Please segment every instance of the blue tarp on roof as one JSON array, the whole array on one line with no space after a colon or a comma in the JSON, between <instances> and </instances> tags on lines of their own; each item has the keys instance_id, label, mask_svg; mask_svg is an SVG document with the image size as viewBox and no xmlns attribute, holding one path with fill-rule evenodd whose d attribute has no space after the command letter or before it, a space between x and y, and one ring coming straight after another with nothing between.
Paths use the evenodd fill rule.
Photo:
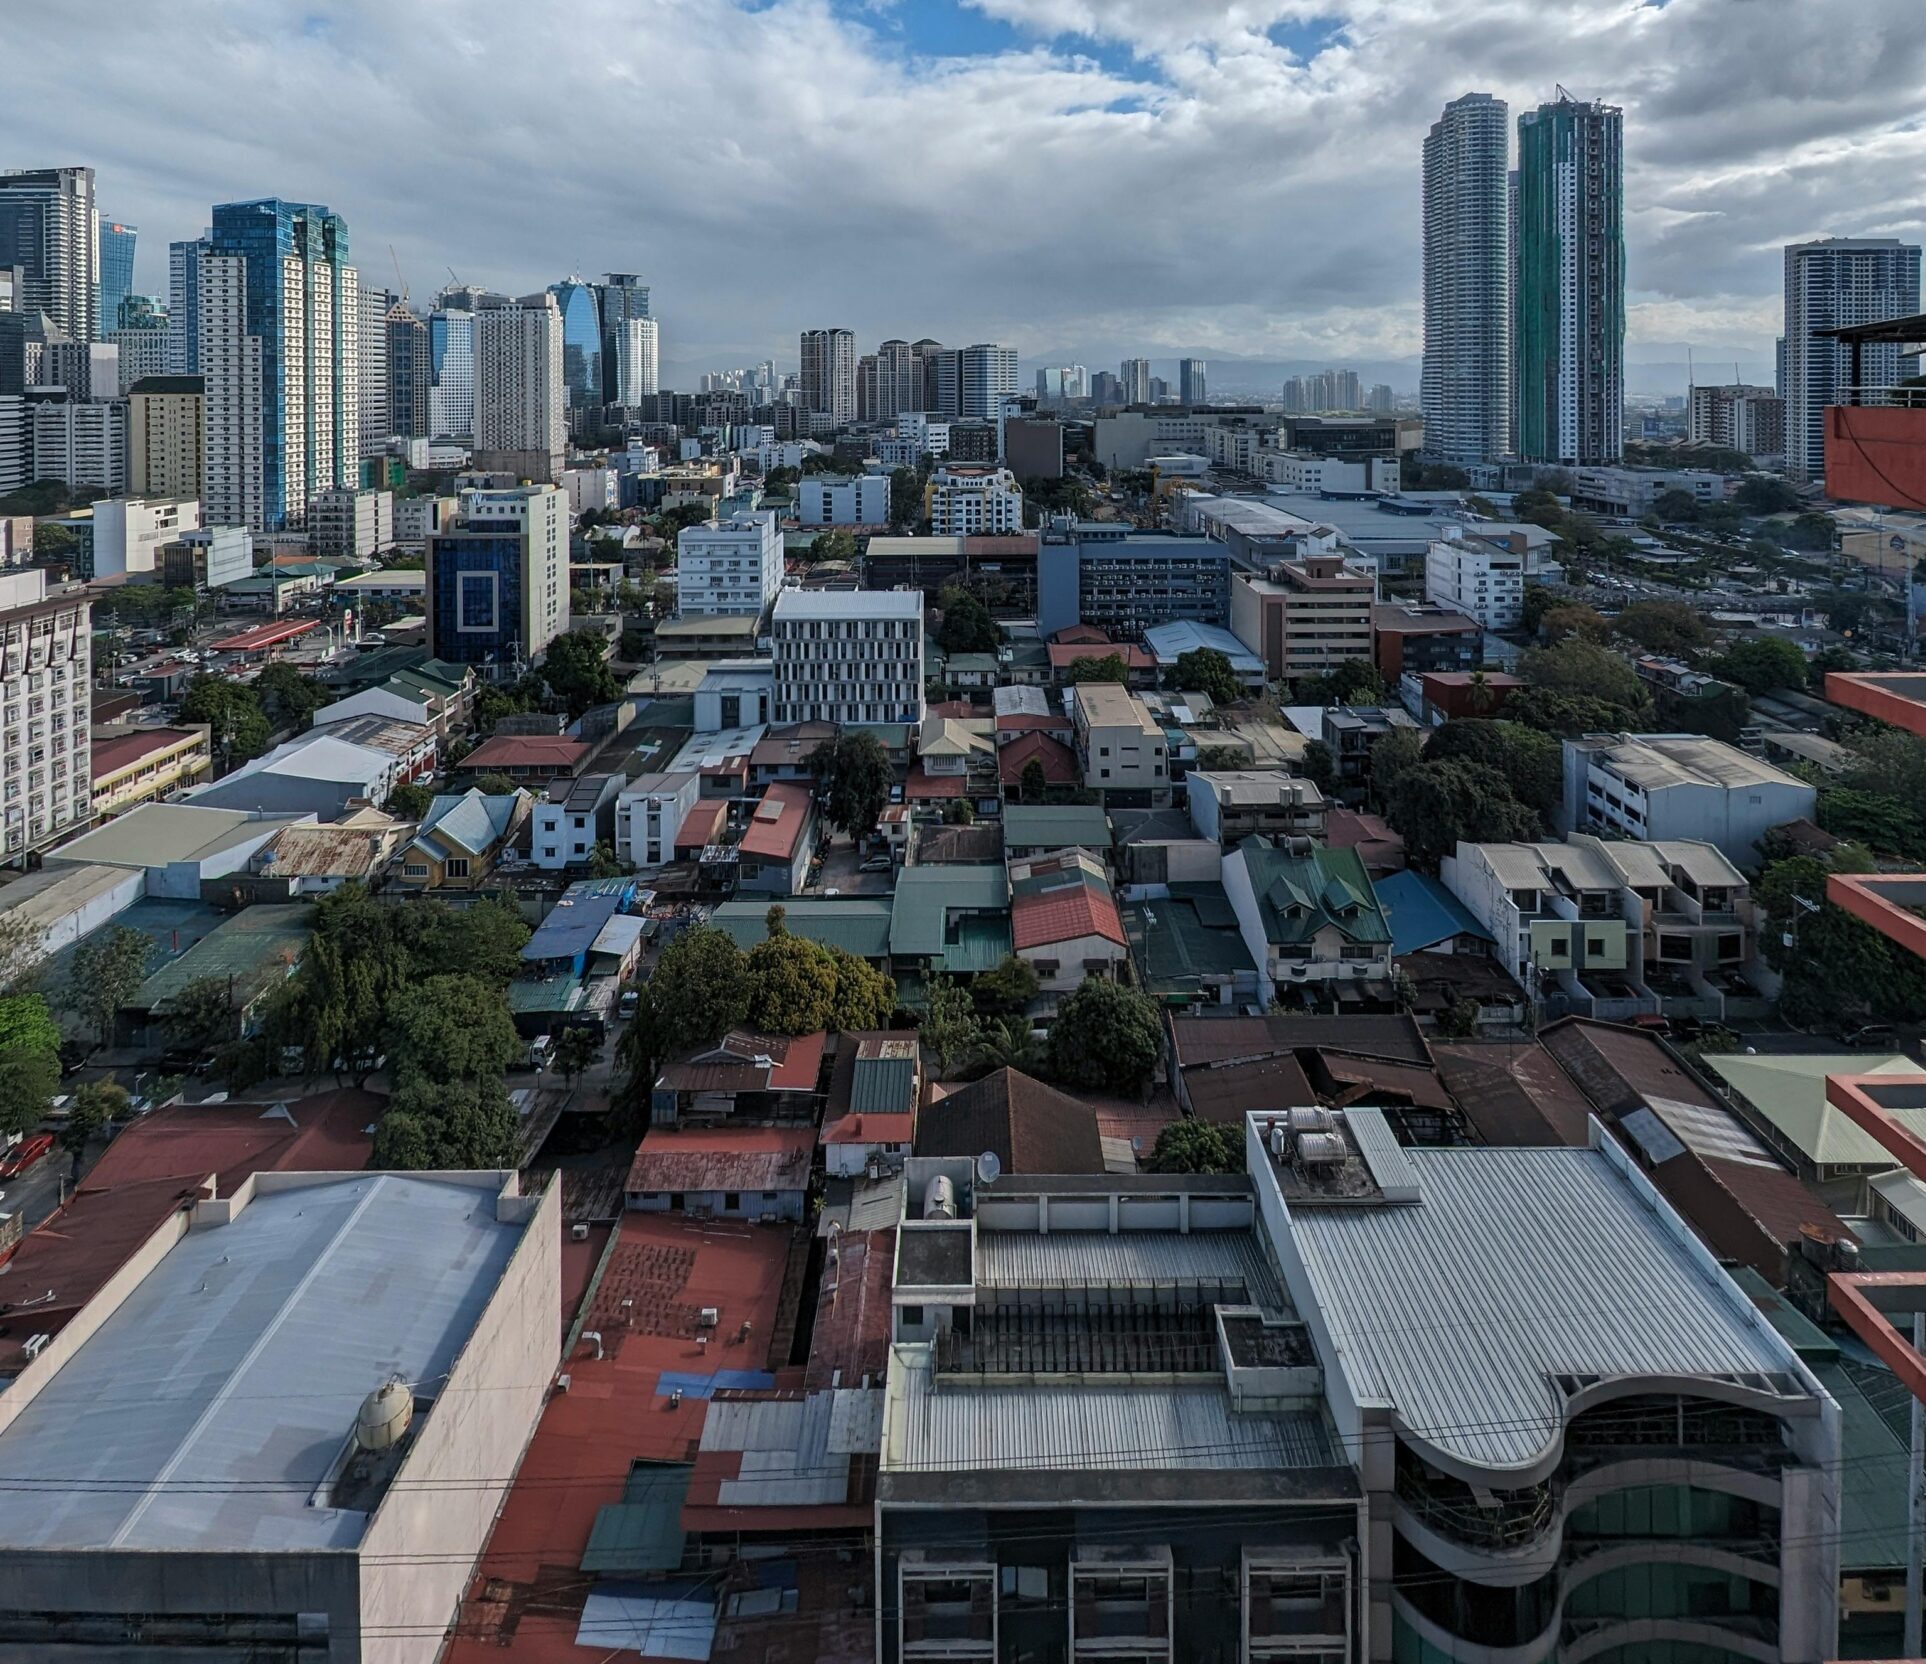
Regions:
<instances>
[{"instance_id":1,"label":"blue tarp on roof","mask_svg":"<svg viewBox=\"0 0 1926 1664\"><path fill-rule=\"evenodd\" d=\"M603 928L623 908L621 895L593 895L580 898L565 895L541 922L522 951L521 957L527 962L578 960L586 954Z\"/></svg>"},{"instance_id":2,"label":"blue tarp on roof","mask_svg":"<svg viewBox=\"0 0 1926 1664\"><path fill-rule=\"evenodd\" d=\"M1390 928L1394 957L1419 952L1457 935L1469 934L1489 942L1491 934L1439 880L1406 869L1376 881L1376 894Z\"/></svg>"}]
</instances>

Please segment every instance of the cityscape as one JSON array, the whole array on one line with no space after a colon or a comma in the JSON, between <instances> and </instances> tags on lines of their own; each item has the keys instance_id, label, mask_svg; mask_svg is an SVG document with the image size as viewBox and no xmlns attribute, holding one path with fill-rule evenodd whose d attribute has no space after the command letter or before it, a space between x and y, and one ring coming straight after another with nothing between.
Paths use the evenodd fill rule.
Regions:
<instances>
[{"instance_id":1,"label":"cityscape","mask_svg":"<svg viewBox=\"0 0 1926 1664\"><path fill-rule=\"evenodd\" d=\"M1572 46L1570 71L1520 96L1517 54L1439 80L1357 166L1362 220L1387 155L1401 180L1400 274L1361 270L1267 332L1237 332L1243 224L1191 242L1186 291L1152 253L1191 209L1145 171L1142 226L1093 211L1115 184L1068 164L1051 234L1093 270L1074 293L908 122L896 134L936 204L1003 252L880 289L864 264L881 196L808 167L787 177L840 239L849 279L779 230L734 242L639 212L529 244L506 140L465 115L504 183L493 274L427 210L462 194L424 149L375 191L345 162L231 154L232 200L185 196L210 152L142 158L118 128L0 150L0 1662L233 1664L1713 1664L1926 1658L1926 339L1917 209L1848 192L1747 251L1776 297L1677 284L1676 115L1639 53L1700 26L1706 0L1655 1L1614 22L1642 48ZM1389 48L1355 9L966 6L781 4L760 21L883 102L886 85L823 42L922 65L963 117L991 69L1098 81L1052 120L1180 140L1202 68L1315 76ZM672 101L705 95L717 201L774 98L735 5L662 8L665 44L701 9L717 52L684 57ZM615 131L576 171L688 167ZM1818 52L1846 8L1785 8L1785 50ZM348 29L328 4L290 26L291 57ZM214 31L207 96L230 87L234 39ZM344 81L317 138L367 108ZM499 50L478 4L470 57Z\"/></svg>"}]
</instances>

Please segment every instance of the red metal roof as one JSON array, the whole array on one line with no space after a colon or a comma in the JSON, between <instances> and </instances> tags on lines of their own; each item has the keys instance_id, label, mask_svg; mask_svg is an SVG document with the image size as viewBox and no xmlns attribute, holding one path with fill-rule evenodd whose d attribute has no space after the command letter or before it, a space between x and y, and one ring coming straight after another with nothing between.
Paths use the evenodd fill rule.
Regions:
<instances>
[{"instance_id":1,"label":"red metal roof","mask_svg":"<svg viewBox=\"0 0 1926 1664\"><path fill-rule=\"evenodd\" d=\"M1012 943L1018 951L1095 936L1122 946L1127 945L1121 918L1113 896L1071 861L1063 863L1063 869L1081 881L1039 893L1017 894L1011 902ZM1047 864L1034 864L1033 873Z\"/></svg>"},{"instance_id":2,"label":"red metal roof","mask_svg":"<svg viewBox=\"0 0 1926 1664\"><path fill-rule=\"evenodd\" d=\"M919 761L908 771L904 788L905 798L910 801L926 801L960 799L965 795L967 784L966 775L929 775Z\"/></svg>"},{"instance_id":3,"label":"red metal roof","mask_svg":"<svg viewBox=\"0 0 1926 1664\"><path fill-rule=\"evenodd\" d=\"M209 644L212 650L245 652L262 650L294 639L319 627L316 620L298 620L256 626L231 636L218 639Z\"/></svg>"},{"instance_id":4,"label":"red metal roof","mask_svg":"<svg viewBox=\"0 0 1926 1664\"><path fill-rule=\"evenodd\" d=\"M147 756L163 752L198 737L194 730L168 727L144 729L136 733L92 739L90 747L91 771L95 781L138 763Z\"/></svg>"},{"instance_id":5,"label":"red metal roof","mask_svg":"<svg viewBox=\"0 0 1926 1664\"><path fill-rule=\"evenodd\" d=\"M714 841L721 828L727 813L727 802L720 800L698 800L691 807L677 831L674 847L678 851L699 851Z\"/></svg>"},{"instance_id":6,"label":"red metal roof","mask_svg":"<svg viewBox=\"0 0 1926 1664\"><path fill-rule=\"evenodd\" d=\"M1075 784L1079 777L1075 754L1070 746L1046 732L1030 731L1002 747L998 755L999 778L1006 785L1020 784L1024 768L1033 759L1041 764L1047 784Z\"/></svg>"},{"instance_id":7,"label":"red metal roof","mask_svg":"<svg viewBox=\"0 0 1926 1664\"><path fill-rule=\"evenodd\" d=\"M1109 644L1108 634L1097 626L1086 624L1077 624L1056 631L1051 639L1052 643L1071 645Z\"/></svg>"},{"instance_id":8,"label":"red metal roof","mask_svg":"<svg viewBox=\"0 0 1926 1664\"><path fill-rule=\"evenodd\" d=\"M788 1191L807 1187L815 1143L814 1128L724 1126L712 1128L651 1128L637 1151L625 1185L629 1192Z\"/></svg>"},{"instance_id":9,"label":"red metal roof","mask_svg":"<svg viewBox=\"0 0 1926 1664\"><path fill-rule=\"evenodd\" d=\"M1155 664L1146 648L1133 644L1052 642L1046 647L1052 669L1062 669L1081 661L1116 656L1123 658L1128 671L1150 671Z\"/></svg>"},{"instance_id":10,"label":"red metal roof","mask_svg":"<svg viewBox=\"0 0 1926 1664\"><path fill-rule=\"evenodd\" d=\"M914 1114L906 1112L849 1114L823 1128L821 1141L825 1144L908 1144L913 1138Z\"/></svg>"},{"instance_id":11,"label":"red metal roof","mask_svg":"<svg viewBox=\"0 0 1926 1664\"><path fill-rule=\"evenodd\" d=\"M520 768L551 766L569 770L592 749L584 742L553 735L498 735L486 741L465 757L460 766L464 771L475 772L497 767Z\"/></svg>"},{"instance_id":12,"label":"red metal roof","mask_svg":"<svg viewBox=\"0 0 1926 1664\"><path fill-rule=\"evenodd\" d=\"M792 859L803 836L809 817L812 795L809 786L798 782L779 781L769 785L744 830L738 849L745 855L780 861Z\"/></svg>"}]
</instances>

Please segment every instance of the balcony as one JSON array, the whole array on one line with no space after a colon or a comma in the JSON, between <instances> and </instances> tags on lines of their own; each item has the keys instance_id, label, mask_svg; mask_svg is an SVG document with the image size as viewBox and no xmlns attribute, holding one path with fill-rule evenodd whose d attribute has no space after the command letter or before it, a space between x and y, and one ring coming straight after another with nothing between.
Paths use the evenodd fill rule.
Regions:
<instances>
[{"instance_id":1,"label":"balcony","mask_svg":"<svg viewBox=\"0 0 1926 1664\"><path fill-rule=\"evenodd\" d=\"M1545 1483L1510 1492L1491 1492L1409 1462L1401 1464L1396 1479L1396 1495L1417 1521L1439 1535L1464 1546L1500 1552L1529 1547L1541 1540L1554 1521L1555 1503L1552 1488Z\"/></svg>"}]
</instances>

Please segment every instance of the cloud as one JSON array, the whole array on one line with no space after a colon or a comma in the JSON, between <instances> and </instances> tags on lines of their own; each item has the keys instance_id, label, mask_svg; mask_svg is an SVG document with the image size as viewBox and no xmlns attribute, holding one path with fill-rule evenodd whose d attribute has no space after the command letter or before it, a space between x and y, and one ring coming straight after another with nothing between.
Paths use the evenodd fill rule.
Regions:
<instances>
[{"instance_id":1,"label":"cloud","mask_svg":"<svg viewBox=\"0 0 1926 1664\"><path fill-rule=\"evenodd\" d=\"M1418 350L1418 157L1424 131L1450 97L1487 89L1521 109L1564 86L1624 106L1633 338L1769 350L1784 240L1860 230L1919 237L1926 209L1908 189L1926 158L1920 114L1926 42L1911 0L1411 0L580 0L556 13L517 0L166 0L164 29L130 32L111 0L68 0L9 14L9 121L12 163L93 162L104 209L141 225L141 284L161 286L167 240L197 233L212 202L268 194L327 202L343 215L369 279L393 283L390 243L417 298L455 272L520 293L575 271L638 270L653 283L668 362L689 367L795 357L798 328L843 323L861 335L1007 340L1029 353L1074 349L1096 364L1132 351L1384 359Z\"/></svg>"}]
</instances>

